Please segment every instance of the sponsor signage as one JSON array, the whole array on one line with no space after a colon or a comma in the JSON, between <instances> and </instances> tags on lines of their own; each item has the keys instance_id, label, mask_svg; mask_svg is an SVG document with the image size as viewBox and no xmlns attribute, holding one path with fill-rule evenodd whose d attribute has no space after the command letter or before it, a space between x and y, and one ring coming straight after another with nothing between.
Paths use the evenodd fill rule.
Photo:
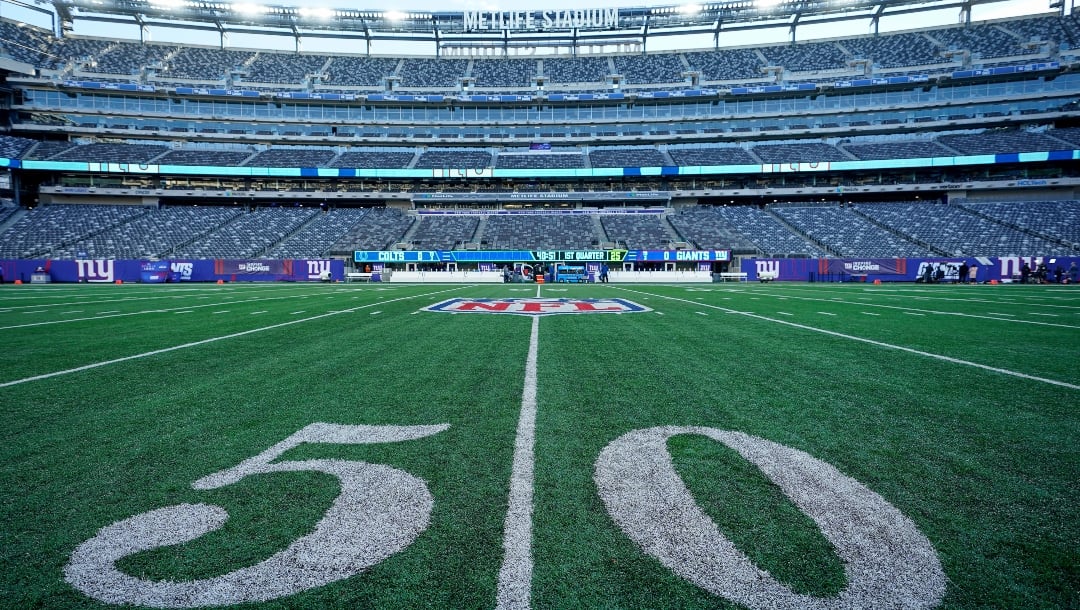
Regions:
<instances>
[{"instance_id":1,"label":"sponsor signage","mask_svg":"<svg viewBox=\"0 0 1080 610\"><path fill-rule=\"evenodd\" d=\"M449 313L505 314L530 316L629 313L647 312L652 309L627 300L615 298L593 299L549 298L508 298L496 299L474 298L454 298L423 308L422 311Z\"/></svg>"}]
</instances>

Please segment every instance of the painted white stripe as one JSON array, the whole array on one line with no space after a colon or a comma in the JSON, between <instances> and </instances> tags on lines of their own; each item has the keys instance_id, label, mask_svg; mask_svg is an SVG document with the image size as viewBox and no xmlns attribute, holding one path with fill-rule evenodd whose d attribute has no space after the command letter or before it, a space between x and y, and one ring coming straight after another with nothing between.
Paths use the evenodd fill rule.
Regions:
<instances>
[{"instance_id":1,"label":"painted white stripe","mask_svg":"<svg viewBox=\"0 0 1080 610\"><path fill-rule=\"evenodd\" d=\"M703 316L707 316L708 314L704 312L698 311L697 310L696 314Z\"/></svg>"},{"instance_id":2,"label":"painted white stripe","mask_svg":"<svg viewBox=\"0 0 1080 610\"><path fill-rule=\"evenodd\" d=\"M862 314L872 316L879 316L881 315L877 313L867 312L861 312Z\"/></svg>"},{"instance_id":3,"label":"painted white stripe","mask_svg":"<svg viewBox=\"0 0 1080 610\"><path fill-rule=\"evenodd\" d=\"M498 579L496 607L500 609L526 609L530 608L531 583L533 560L531 550L531 538L533 503L535 427L537 408L536 400L538 339L539 317L533 317L526 366L522 403L516 435L509 495L509 506L504 527L504 556Z\"/></svg>"},{"instance_id":4,"label":"painted white stripe","mask_svg":"<svg viewBox=\"0 0 1080 610\"><path fill-rule=\"evenodd\" d=\"M1058 314L1044 313L1038 313L1032 312L1028 314L1031 315L1035 316L1054 317L1058 317Z\"/></svg>"},{"instance_id":5,"label":"painted white stripe","mask_svg":"<svg viewBox=\"0 0 1080 610\"><path fill-rule=\"evenodd\" d=\"M794 314L787 312L777 312L777 314L782 315L789 316L793 316Z\"/></svg>"},{"instance_id":6,"label":"painted white stripe","mask_svg":"<svg viewBox=\"0 0 1080 610\"><path fill-rule=\"evenodd\" d=\"M212 312L213 315L229 313L229 310L220 310L222 311L218 311Z\"/></svg>"},{"instance_id":7,"label":"painted white stripe","mask_svg":"<svg viewBox=\"0 0 1080 610\"><path fill-rule=\"evenodd\" d=\"M256 315L260 314L267 313L267 310L263 310L259 311L255 311L250 313L249 315Z\"/></svg>"},{"instance_id":8,"label":"painted white stripe","mask_svg":"<svg viewBox=\"0 0 1080 610\"><path fill-rule=\"evenodd\" d=\"M243 331L155 350L73 368L0 383L0 388L8 387L34 381L42 380L93 369L124 362L153 356L239 337L320 319L343 313L349 313L374 306L376 304L369 304L341 311L336 311L304 318ZM394 302L417 298L421 298L465 288L474 288L474 284L461 286L435 292L397 298L387 302Z\"/></svg>"},{"instance_id":9,"label":"painted white stripe","mask_svg":"<svg viewBox=\"0 0 1080 610\"><path fill-rule=\"evenodd\" d=\"M791 296L786 288L785 293L789 298L807 301L833 302L870 307L907 311L914 311L932 315L944 315L1015 323L1064 328L1078 328L1078 326L1051 322L1043 322L1027 319L1018 319L1014 316L1007 318L994 317L990 315L983 315L959 312L912 308L906 306L888 305L876 303L857 303L849 301L838 301L831 299L795 296ZM1037 303L1030 306L1057 307L1065 307L1058 305L1050 305L1043 303ZM965 299L937 299L941 300L952 300L961 301ZM769 296L780 298L776 293ZM1054 314L1031 314L1035 315L1056 315Z\"/></svg>"},{"instance_id":10,"label":"painted white stripe","mask_svg":"<svg viewBox=\"0 0 1080 610\"><path fill-rule=\"evenodd\" d=\"M827 312L820 311L816 313L818 313L822 315L835 316L838 314Z\"/></svg>"},{"instance_id":11,"label":"painted white stripe","mask_svg":"<svg viewBox=\"0 0 1080 610\"><path fill-rule=\"evenodd\" d=\"M921 313L906 311L903 312L905 315L918 316L923 316L926 314Z\"/></svg>"},{"instance_id":12,"label":"painted white stripe","mask_svg":"<svg viewBox=\"0 0 1080 610\"><path fill-rule=\"evenodd\" d=\"M166 313L174 311L214 307L226 304L235 304L294 298L290 296L277 296L275 297L263 297L232 301L228 303L219 303L192 305L172 308L144 310L123 313L113 312L103 312L94 316L62 320L56 320L0 327L0 330L6 330L29 327L71 323L85 321L94 321L114 317L123 317L156 313ZM105 314L116 314L110 316Z\"/></svg>"},{"instance_id":13,"label":"painted white stripe","mask_svg":"<svg viewBox=\"0 0 1080 610\"><path fill-rule=\"evenodd\" d=\"M184 310L182 311L177 311L173 313L177 315L183 314L186 314L195 313L191 310Z\"/></svg>"},{"instance_id":14,"label":"painted white stripe","mask_svg":"<svg viewBox=\"0 0 1080 610\"><path fill-rule=\"evenodd\" d=\"M996 312L987 312L987 314L985 315L994 316L1015 317L1015 314L1004 313Z\"/></svg>"},{"instance_id":15,"label":"painted white stripe","mask_svg":"<svg viewBox=\"0 0 1080 610\"><path fill-rule=\"evenodd\" d=\"M290 312L290 315L296 315L300 314L305 313L305 310L300 310L298 311Z\"/></svg>"},{"instance_id":16,"label":"painted white stripe","mask_svg":"<svg viewBox=\"0 0 1080 610\"><path fill-rule=\"evenodd\" d=\"M881 342L874 340L788 321L775 319L749 312L733 310L719 306L705 305L705 306L730 313L810 331L864 343L888 349L892 349L943 361L972 367L1001 374L1076 390L1080 390L1080 385L1052 379L1039 377L1019 372L923 351L903 346ZM702 304L680 298L649 293L643 293L639 291L620 287L624 291L653 296L700 306Z\"/></svg>"},{"instance_id":17,"label":"painted white stripe","mask_svg":"<svg viewBox=\"0 0 1080 610\"><path fill-rule=\"evenodd\" d=\"M665 315L664 313L659 311L655 311L654 313L656 313L658 315Z\"/></svg>"},{"instance_id":18,"label":"painted white stripe","mask_svg":"<svg viewBox=\"0 0 1080 610\"><path fill-rule=\"evenodd\" d=\"M83 313L83 310L71 310L73 311L62 312L61 316L62 315L68 315L72 314Z\"/></svg>"},{"instance_id":19,"label":"painted white stripe","mask_svg":"<svg viewBox=\"0 0 1080 610\"><path fill-rule=\"evenodd\" d=\"M379 311L375 311L373 312L372 312L368 315L377 315L383 312Z\"/></svg>"}]
</instances>

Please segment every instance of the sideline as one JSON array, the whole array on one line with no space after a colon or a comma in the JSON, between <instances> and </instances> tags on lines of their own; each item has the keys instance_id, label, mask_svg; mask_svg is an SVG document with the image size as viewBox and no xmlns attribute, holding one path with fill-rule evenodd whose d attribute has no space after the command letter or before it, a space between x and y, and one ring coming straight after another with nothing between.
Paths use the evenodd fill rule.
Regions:
<instances>
[{"instance_id":1,"label":"sideline","mask_svg":"<svg viewBox=\"0 0 1080 610\"><path fill-rule=\"evenodd\" d=\"M535 454L535 429L537 410L537 378L538 332L540 316L533 316L526 366L521 408L516 435L509 494L509 506L504 526L504 557L498 578L496 607L500 609L526 609L530 608L531 583L533 560L531 550ZM540 285L535 296L540 297Z\"/></svg>"},{"instance_id":2,"label":"sideline","mask_svg":"<svg viewBox=\"0 0 1080 610\"><path fill-rule=\"evenodd\" d=\"M1073 384L1052 379L1039 377L1019 372L923 351L911 348L805 325L789 321L770 318L762 315L665 295L650 293L618 287L624 291L682 302L701 307L705 307L743 316L837 337L881 347L905 352L956 364L966 365L988 371L1076 390L1080 390L1080 385Z\"/></svg>"},{"instance_id":3,"label":"sideline","mask_svg":"<svg viewBox=\"0 0 1080 610\"><path fill-rule=\"evenodd\" d=\"M0 388L5 388L25 383L51 378L98 368L105 366L212 343L223 340L230 339L302 323L336 315L343 314L398 301L431 296L465 288L475 288L475 285L463 285L445 290L396 298L342 310L332 311L327 313L225 335L132 355L73 368L0 383Z\"/></svg>"}]
</instances>

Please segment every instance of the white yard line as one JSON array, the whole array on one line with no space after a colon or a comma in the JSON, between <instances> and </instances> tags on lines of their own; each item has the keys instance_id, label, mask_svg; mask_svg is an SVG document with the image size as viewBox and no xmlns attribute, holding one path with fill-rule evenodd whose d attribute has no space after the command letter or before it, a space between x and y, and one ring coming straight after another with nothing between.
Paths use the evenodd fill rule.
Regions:
<instances>
[{"instance_id":1,"label":"white yard line","mask_svg":"<svg viewBox=\"0 0 1080 610\"><path fill-rule=\"evenodd\" d=\"M6 330L30 327L98 320L115 317L123 317L156 313L164 313L201 308L219 307L223 305L230 305L293 298L289 296L278 296L274 297L256 298L242 300L236 300L225 303L209 303L162 309L155 309L121 313L113 312L105 312L93 316L61 320L56 320L14 325L0 327L0 330ZM42 312L24 312L27 313L46 313Z\"/></svg>"},{"instance_id":2,"label":"white yard line","mask_svg":"<svg viewBox=\"0 0 1080 610\"><path fill-rule=\"evenodd\" d=\"M931 296L914 296L906 294L913 291L878 289L867 288L862 290L887 298L899 298L968 303L979 303L993 305L1018 305L1028 307L1039 307L1077 309L1080 305L1058 304L1047 303L1046 300L1076 300L1071 298L1066 299L1061 296L1043 295L1028 295L1008 294L994 295L1002 298L973 298L951 297L933 290L919 292L934 294ZM793 297L792 292L816 292L812 289L792 285L785 287L785 297L811 299L811 297ZM1020 298L1027 299L1027 301L1009 300L1004 297ZM827 300L819 296L816 300ZM1033 299L1039 299L1034 302L1028 302ZM779 296L774 294L770 296Z\"/></svg>"},{"instance_id":3,"label":"white yard line","mask_svg":"<svg viewBox=\"0 0 1080 610\"><path fill-rule=\"evenodd\" d=\"M1019 372L923 351L907 347L874 340L788 321L775 319L749 312L740 311L713 305L708 305L685 299L663 295L642 292L626 288L619 288L625 291L678 301L698 306L703 306L764 321L776 323L804 330L868 344L883 348L896 350L943 361L972 367L1006 375L1076 390L1080 390L1080 385L1047 378L1039 377Z\"/></svg>"},{"instance_id":4,"label":"white yard line","mask_svg":"<svg viewBox=\"0 0 1080 610\"><path fill-rule=\"evenodd\" d=\"M322 314L225 335L182 344L170 347L99 362L73 368L0 383L0 388L4 388L34 381L42 380L84 371L133 360L145 358L161 354L204 345L216 342L320 319L344 313L349 313L377 305L377 302L340 311L335 311ZM386 303L430 296L473 286L469 285L464 285L440 291L403 297L381 302Z\"/></svg>"},{"instance_id":5,"label":"white yard line","mask_svg":"<svg viewBox=\"0 0 1080 610\"><path fill-rule=\"evenodd\" d=\"M1080 328L1074 325L1023 319L1016 319L1015 314L999 313L975 314L969 313L934 310L909 307L904 306L862 302L840 301L818 297L795 296L788 294L784 298L808 301L813 301L833 303L897 310L904 312L919 312L919 314L908 314L913 315L925 314L953 316L997 321L1067 328ZM771 293L758 293L777 298L781 297L777 294ZM1029 315L1039 315L1055 317L1057 314L1039 314L1029 313ZM1005 318L993 316L1007 316Z\"/></svg>"},{"instance_id":6,"label":"white yard line","mask_svg":"<svg viewBox=\"0 0 1080 610\"><path fill-rule=\"evenodd\" d=\"M125 288L125 296L120 298L103 298L94 300L84 299L69 299L59 300L55 298L66 295L57 294L57 290L50 290L49 295L36 295L32 296L18 295L18 300L45 299L58 300L53 303L43 303L32 305L3 305L10 310L40 307L59 307L77 305L93 305L107 303L142 301L167 299L190 298L209 298L209 296L162 294L156 294L152 296L139 296L143 294L154 294L154 292L131 294ZM208 292L221 293L221 288L207 288L205 289L177 289L187 292ZM272 290L277 291L283 291L288 290L278 287L263 288L263 292ZM215 294L215 296L222 296L229 299L223 295ZM12 293L6 296L16 296Z\"/></svg>"},{"instance_id":7,"label":"white yard line","mask_svg":"<svg viewBox=\"0 0 1080 610\"><path fill-rule=\"evenodd\" d=\"M516 435L509 494L509 506L504 525L504 556L498 579L496 607L500 609L526 609L530 607L531 584L533 565L531 546L535 452L535 429L537 409L536 395L539 316L533 317L526 366L521 408ZM536 297L540 296L539 284Z\"/></svg>"}]
</instances>

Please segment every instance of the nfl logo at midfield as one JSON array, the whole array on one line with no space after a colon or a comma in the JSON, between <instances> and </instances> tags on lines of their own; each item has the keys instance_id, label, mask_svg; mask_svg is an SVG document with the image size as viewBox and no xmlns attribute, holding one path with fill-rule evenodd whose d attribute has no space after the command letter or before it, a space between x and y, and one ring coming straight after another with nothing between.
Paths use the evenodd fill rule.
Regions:
<instances>
[{"instance_id":1,"label":"nfl logo at midfield","mask_svg":"<svg viewBox=\"0 0 1080 610\"><path fill-rule=\"evenodd\" d=\"M585 299L561 298L454 298L423 308L422 311L457 313L509 314L533 316L568 314L634 313L651 311L651 309L624 299L601 298Z\"/></svg>"}]
</instances>

